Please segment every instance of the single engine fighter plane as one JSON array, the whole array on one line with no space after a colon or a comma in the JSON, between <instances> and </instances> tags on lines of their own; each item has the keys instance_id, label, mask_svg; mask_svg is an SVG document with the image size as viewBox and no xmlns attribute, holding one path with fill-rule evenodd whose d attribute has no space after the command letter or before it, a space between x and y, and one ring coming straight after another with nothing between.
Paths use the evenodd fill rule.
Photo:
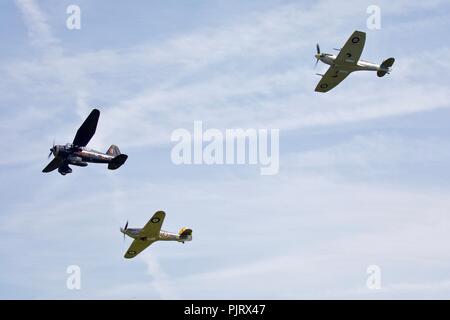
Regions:
<instances>
[{"instance_id":1,"label":"single engine fighter plane","mask_svg":"<svg viewBox=\"0 0 450 320\"><path fill-rule=\"evenodd\" d=\"M72 170L68 165L72 165L84 167L88 165L88 162L93 163L107 163L110 170L115 170L125 163L128 157L127 155L121 154L119 148L112 144L107 151L106 154L98 151L88 149L86 146L89 142L95 133L100 113L98 109L93 109L87 118L78 130L72 143L69 143L65 145L55 145L50 149L49 158L53 154L54 158L43 170L43 172L50 172L57 169L62 176L72 172Z\"/></svg>"},{"instance_id":2,"label":"single engine fighter plane","mask_svg":"<svg viewBox=\"0 0 450 320\"><path fill-rule=\"evenodd\" d=\"M394 64L395 58L389 58L384 61L380 65L362 60L359 60L365 44L366 34L360 31L355 31L350 37L341 49L335 49L340 52L336 55L327 53L321 53L320 50L319 44L316 45L317 52L316 56L316 66L319 60L330 66L325 74L319 74L322 78L315 90L317 92L326 92L332 89L347 77L351 72L363 70L372 71L376 71L378 77L383 77L386 73L390 73L392 65Z\"/></svg>"},{"instance_id":3,"label":"single engine fighter plane","mask_svg":"<svg viewBox=\"0 0 450 320\"><path fill-rule=\"evenodd\" d=\"M173 233L161 230L162 225L165 217L165 212L161 211L157 211L147 224L142 228L128 228L128 220L126 223L124 228L120 228L120 230L124 235L124 240L126 235L134 239L124 256L126 258L133 258L153 243L157 241L175 241L184 243L186 241L192 241L192 230L187 228L182 228L178 233Z\"/></svg>"}]
</instances>

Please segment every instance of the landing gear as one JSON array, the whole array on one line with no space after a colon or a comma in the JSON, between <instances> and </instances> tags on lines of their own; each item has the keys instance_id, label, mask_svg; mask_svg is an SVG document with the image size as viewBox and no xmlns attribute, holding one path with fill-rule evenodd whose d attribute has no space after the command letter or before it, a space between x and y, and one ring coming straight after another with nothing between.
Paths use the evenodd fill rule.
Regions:
<instances>
[{"instance_id":1,"label":"landing gear","mask_svg":"<svg viewBox=\"0 0 450 320\"><path fill-rule=\"evenodd\" d=\"M64 167L65 166L62 166L58 168L58 172L62 175L64 176L65 175L69 173L72 173L72 169L68 166Z\"/></svg>"}]
</instances>

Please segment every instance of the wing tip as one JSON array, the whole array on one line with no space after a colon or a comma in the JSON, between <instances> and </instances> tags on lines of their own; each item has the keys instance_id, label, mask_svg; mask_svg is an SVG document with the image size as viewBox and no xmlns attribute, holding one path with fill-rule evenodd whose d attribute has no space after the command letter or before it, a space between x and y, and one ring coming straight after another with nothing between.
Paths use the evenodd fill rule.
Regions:
<instances>
[{"instance_id":1,"label":"wing tip","mask_svg":"<svg viewBox=\"0 0 450 320\"><path fill-rule=\"evenodd\" d=\"M100 116L100 110L95 108L93 109L92 110L88 116L88 118L89 118L93 119L92 118L96 119L97 123ZM94 131L95 133L95 129L96 129L95 127Z\"/></svg>"},{"instance_id":2,"label":"wing tip","mask_svg":"<svg viewBox=\"0 0 450 320\"><path fill-rule=\"evenodd\" d=\"M130 250L130 249L125 253L124 258L129 259L133 258L140 252L137 252L133 250Z\"/></svg>"},{"instance_id":3,"label":"wing tip","mask_svg":"<svg viewBox=\"0 0 450 320\"><path fill-rule=\"evenodd\" d=\"M162 218L165 218L166 214L165 211L161 210L159 210L155 212L153 216L158 215L158 216L162 216Z\"/></svg>"},{"instance_id":4,"label":"wing tip","mask_svg":"<svg viewBox=\"0 0 450 320\"><path fill-rule=\"evenodd\" d=\"M330 90L330 88L329 90L327 86L327 88L322 88L318 85L315 89L315 92L324 93Z\"/></svg>"}]
</instances>

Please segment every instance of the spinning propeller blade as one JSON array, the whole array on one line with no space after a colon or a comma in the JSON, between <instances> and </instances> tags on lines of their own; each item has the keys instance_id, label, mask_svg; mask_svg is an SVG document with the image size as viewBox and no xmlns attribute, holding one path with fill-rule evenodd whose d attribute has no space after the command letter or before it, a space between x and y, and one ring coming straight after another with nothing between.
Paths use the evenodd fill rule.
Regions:
<instances>
[{"instance_id":1,"label":"spinning propeller blade","mask_svg":"<svg viewBox=\"0 0 450 320\"><path fill-rule=\"evenodd\" d=\"M318 43L316 45L317 56L316 54L316 62L314 68L316 67L319 61L319 57L321 53L320 51L320 47Z\"/></svg>"},{"instance_id":2,"label":"spinning propeller blade","mask_svg":"<svg viewBox=\"0 0 450 320\"><path fill-rule=\"evenodd\" d=\"M49 154L48 157L48 160L52 154L55 147L55 139L53 139L52 149L51 147L50 152Z\"/></svg>"},{"instance_id":3,"label":"spinning propeller blade","mask_svg":"<svg viewBox=\"0 0 450 320\"><path fill-rule=\"evenodd\" d=\"M128 225L128 219L123 230L124 232L123 231L124 242L125 240L125 233L127 229Z\"/></svg>"}]
</instances>

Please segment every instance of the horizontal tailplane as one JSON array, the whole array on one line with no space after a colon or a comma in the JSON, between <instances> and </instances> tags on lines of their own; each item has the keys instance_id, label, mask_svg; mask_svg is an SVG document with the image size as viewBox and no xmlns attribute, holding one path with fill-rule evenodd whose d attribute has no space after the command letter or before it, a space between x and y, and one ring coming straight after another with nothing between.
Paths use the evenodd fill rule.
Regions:
<instances>
[{"instance_id":1,"label":"horizontal tailplane","mask_svg":"<svg viewBox=\"0 0 450 320\"><path fill-rule=\"evenodd\" d=\"M124 164L128 157L128 156L124 154L120 154L116 156L109 162L108 167L109 170L113 170L117 169Z\"/></svg>"},{"instance_id":2,"label":"horizontal tailplane","mask_svg":"<svg viewBox=\"0 0 450 320\"><path fill-rule=\"evenodd\" d=\"M183 227L179 232L179 234L180 240L185 241L191 241L192 239L192 229L190 229Z\"/></svg>"},{"instance_id":3,"label":"horizontal tailplane","mask_svg":"<svg viewBox=\"0 0 450 320\"><path fill-rule=\"evenodd\" d=\"M393 58L389 58L382 62L382 63L380 66L379 70L377 71L377 75L378 77L382 77L386 74L390 72L390 68L391 68L395 61L395 59Z\"/></svg>"}]
</instances>

